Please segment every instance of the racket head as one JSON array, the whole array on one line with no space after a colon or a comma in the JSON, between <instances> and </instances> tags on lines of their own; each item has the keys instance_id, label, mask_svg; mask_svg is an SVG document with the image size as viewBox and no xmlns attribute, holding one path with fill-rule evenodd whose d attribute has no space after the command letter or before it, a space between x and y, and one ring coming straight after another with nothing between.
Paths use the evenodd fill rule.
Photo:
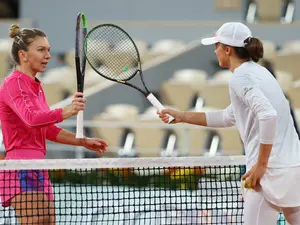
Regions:
<instances>
[{"instance_id":1,"label":"racket head","mask_svg":"<svg viewBox=\"0 0 300 225\"><path fill-rule=\"evenodd\" d=\"M84 13L80 12L79 12L77 16L76 29L75 51L75 64L76 68L77 84L77 91L79 92L83 92L84 88L84 80L86 64L86 56L84 53L84 43L87 32L87 28L86 17Z\"/></svg>"},{"instance_id":2,"label":"racket head","mask_svg":"<svg viewBox=\"0 0 300 225\"><path fill-rule=\"evenodd\" d=\"M141 72L141 68L140 55L137 47L135 43L128 33L120 27L114 24L102 24L97 26L90 30L86 36L84 44L84 52L86 56L88 62L93 69L99 74L105 78L115 82L123 83L129 80L135 76L137 72Z\"/></svg>"}]
</instances>

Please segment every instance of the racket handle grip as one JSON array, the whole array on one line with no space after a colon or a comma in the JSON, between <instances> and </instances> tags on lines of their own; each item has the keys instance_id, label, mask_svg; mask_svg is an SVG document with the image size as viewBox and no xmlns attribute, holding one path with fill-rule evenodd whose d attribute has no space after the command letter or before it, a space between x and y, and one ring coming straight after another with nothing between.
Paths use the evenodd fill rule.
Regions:
<instances>
[{"instance_id":1,"label":"racket handle grip","mask_svg":"<svg viewBox=\"0 0 300 225\"><path fill-rule=\"evenodd\" d=\"M76 132L76 138L84 138L83 129L83 111L79 111L77 115L77 119Z\"/></svg>"},{"instance_id":2,"label":"racket handle grip","mask_svg":"<svg viewBox=\"0 0 300 225\"><path fill-rule=\"evenodd\" d=\"M165 109L164 107L155 96L151 93L147 96L147 98L156 109L160 112L164 109ZM168 123L171 123L174 119L175 118L169 115L169 119Z\"/></svg>"}]
</instances>

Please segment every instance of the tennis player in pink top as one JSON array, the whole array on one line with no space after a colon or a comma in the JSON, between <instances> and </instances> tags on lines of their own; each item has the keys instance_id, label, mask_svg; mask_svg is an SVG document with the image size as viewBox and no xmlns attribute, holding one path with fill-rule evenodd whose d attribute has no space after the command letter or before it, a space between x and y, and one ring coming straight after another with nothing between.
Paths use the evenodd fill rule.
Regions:
<instances>
[{"instance_id":1,"label":"tennis player in pink top","mask_svg":"<svg viewBox=\"0 0 300 225\"><path fill-rule=\"evenodd\" d=\"M0 88L0 117L6 154L5 160L32 159L43 159L46 153L46 140L53 141L59 143L85 147L90 150L102 153L107 149L107 142L97 138L92 138L76 139L75 134L54 125L75 115L81 110L85 109L85 99L82 93L76 93L73 98L71 106L50 110L45 98L43 90L40 81L36 78L36 74L44 71L50 59L50 46L45 33L37 29L21 29L16 25L11 25L9 36L14 39L11 51L12 57L16 64L16 69L5 79ZM55 224L55 216L52 189L47 171L33 170L35 171L22 170L20 171L0 171L0 194L2 206L6 207L11 206L14 208L20 224Z\"/></svg>"}]
</instances>

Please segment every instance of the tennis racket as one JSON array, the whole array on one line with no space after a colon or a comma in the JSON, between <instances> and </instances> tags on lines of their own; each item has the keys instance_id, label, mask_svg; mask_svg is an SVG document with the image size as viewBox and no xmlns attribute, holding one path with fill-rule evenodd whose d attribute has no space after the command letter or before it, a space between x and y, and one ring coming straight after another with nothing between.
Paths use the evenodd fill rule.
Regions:
<instances>
[{"instance_id":1,"label":"tennis racket","mask_svg":"<svg viewBox=\"0 0 300 225\"><path fill-rule=\"evenodd\" d=\"M77 91L79 92L83 92L84 90L84 79L85 75L86 59L83 48L84 48L84 42L87 32L86 17L84 13L80 12L77 16L76 31L75 52L75 63L76 67L77 83ZM83 126L83 111L79 111L77 115L76 137L77 138L82 138L84 137Z\"/></svg>"},{"instance_id":2,"label":"tennis racket","mask_svg":"<svg viewBox=\"0 0 300 225\"><path fill-rule=\"evenodd\" d=\"M113 24L103 24L95 27L88 32L84 44L84 50L88 62L91 66L98 74L107 79L112 81L132 87L142 93L158 111L164 110L164 107L153 94L148 89L144 82L141 64L140 55L136 45L128 33L118 26ZM128 82L130 80L138 74L139 73L143 88ZM175 119L169 115L169 124Z\"/></svg>"}]
</instances>

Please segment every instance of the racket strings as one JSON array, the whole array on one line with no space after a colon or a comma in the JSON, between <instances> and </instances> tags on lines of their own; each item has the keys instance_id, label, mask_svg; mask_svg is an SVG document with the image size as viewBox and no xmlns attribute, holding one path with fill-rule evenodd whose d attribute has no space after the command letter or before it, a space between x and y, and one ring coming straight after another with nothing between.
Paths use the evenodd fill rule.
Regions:
<instances>
[{"instance_id":1,"label":"racket strings","mask_svg":"<svg viewBox=\"0 0 300 225\"><path fill-rule=\"evenodd\" d=\"M107 25L108 26L100 26L91 31L88 35L86 42L86 56L89 62L99 73L108 78L118 80L127 80L131 78L136 72L138 68L138 64L139 60L138 53L134 44L125 32L116 27Z\"/></svg>"}]
</instances>

